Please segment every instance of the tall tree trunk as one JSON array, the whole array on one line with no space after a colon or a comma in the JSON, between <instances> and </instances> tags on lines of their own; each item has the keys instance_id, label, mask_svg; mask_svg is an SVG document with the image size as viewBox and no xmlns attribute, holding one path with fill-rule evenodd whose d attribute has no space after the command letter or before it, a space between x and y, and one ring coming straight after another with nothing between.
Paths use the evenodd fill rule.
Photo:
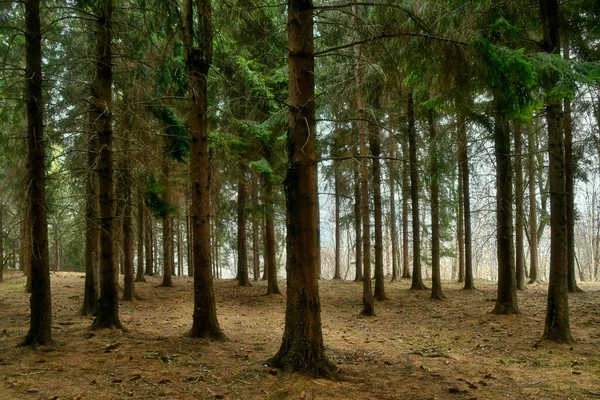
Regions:
<instances>
[{"instance_id":1,"label":"tall tree trunk","mask_svg":"<svg viewBox=\"0 0 600 400\"><path fill-rule=\"evenodd\" d=\"M277 267L275 241L274 214L273 195L272 191L273 181L273 177L266 174L263 177L263 201L265 216L265 266L267 269L267 295L281 294L277 280ZM265 159L270 165L272 162L272 150L268 147L265 151Z\"/></svg>"},{"instance_id":2,"label":"tall tree trunk","mask_svg":"<svg viewBox=\"0 0 600 400\"><path fill-rule=\"evenodd\" d=\"M373 157L372 164L373 186L374 212L374 230L375 242L374 246L375 254L375 283L374 298L379 301L383 301L387 299L384 288L383 244L383 230L381 192L381 162L379 158L381 154L381 145L380 132L378 127L372 125L371 134L369 137L369 146L371 154ZM374 101L374 105L379 106L378 95Z\"/></svg>"},{"instance_id":3,"label":"tall tree trunk","mask_svg":"<svg viewBox=\"0 0 600 400\"><path fill-rule=\"evenodd\" d=\"M463 175L463 167L460 154L461 146L459 143L458 150L459 154L457 163L458 167L458 178L457 199L458 205L456 226L458 254L458 282L463 283L465 279L465 252L464 229L464 202L462 177Z\"/></svg>"},{"instance_id":4,"label":"tall tree trunk","mask_svg":"<svg viewBox=\"0 0 600 400\"><path fill-rule=\"evenodd\" d=\"M354 186L354 206L355 228L355 277L354 282L361 282L364 278L362 264L363 259L362 256L362 229L361 206L361 195L359 175L359 168L353 168Z\"/></svg>"},{"instance_id":5,"label":"tall tree trunk","mask_svg":"<svg viewBox=\"0 0 600 400\"><path fill-rule=\"evenodd\" d=\"M23 215L21 225L21 264L24 275L25 274L26 278L25 293L31 293L32 289L31 273L32 267L31 263L32 257L32 230L31 207L28 193L29 187L29 174L26 173L24 186L25 190L25 198L23 210ZM31 167L28 160L26 168L26 171L29 171Z\"/></svg>"},{"instance_id":6,"label":"tall tree trunk","mask_svg":"<svg viewBox=\"0 0 600 400\"><path fill-rule=\"evenodd\" d=\"M4 206L1 202L0 205L0 281L1 283L4 279L3 275L6 258L4 256Z\"/></svg>"},{"instance_id":7,"label":"tall tree trunk","mask_svg":"<svg viewBox=\"0 0 600 400\"><path fill-rule=\"evenodd\" d=\"M126 301L130 301L137 297L135 289L134 254L134 243L132 192L131 190L132 176L130 166L130 143L128 135L128 127L126 126L122 158L121 165L121 177L122 187L120 193L123 199L124 204L122 225L123 239L122 246L123 244L124 261L123 265L124 273L124 290L122 299Z\"/></svg>"},{"instance_id":8,"label":"tall tree trunk","mask_svg":"<svg viewBox=\"0 0 600 400\"><path fill-rule=\"evenodd\" d=\"M186 210L186 228L187 250L187 272L189 278L194 276L193 272L194 270L193 264L192 241L192 230L190 229L191 215L190 211L189 194L189 187L187 187L185 192Z\"/></svg>"},{"instance_id":9,"label":"tall tree trunk","mask_svg":"<svg viewBox=\"0 0 600 400\"><path fill-rule=\"evenodd\" d=\"M84 296L83 303L79 314L86 315L95 315L97 308L97 303L99 296L99 284L98 280L99 266L99 242L98 215L98 174L96 168L96 163L98 154L97 137L96 132L90 132L88 139L88 145L87 164L88 170L86 178L86 200L85 221L86 225L85 246L85 273Z\"/></svg>"},{"instance_id":10,"label":"tall tree trunk","mask_svg":"<svg viewBox=\"0 0 600 400\"><path fill-rule=\"evenodd\" d=\"M575 235L574 231L575 223L575 205L574 201L575 195L575 181L574 174L577 168L573 155L573 125L571 109L571 101L568 99L564 99L564 131L565 163L566 193L567 233L567 252L568 274L568 291L572 293L583 292L578 286L576 281L575 264ZM564 57L567 61L570 57L570 48L569 43L568 30L563 30Z\"/></svg>"},{"instance_id":11,"label":"tall tree trunk","mask_svg":"<svg viewBox=\"0 0 600 400\"><path fill-rule=\"evenodd\" d=\"M42 61L41 42L40 5L39 0L25 1L26 47L26 91L27 125L29 177L28 194L32 225L31 280L30 313L30 328L21 345L36 347L40 345L53 346L54 342L51 333L52 311L49 270L48 238L47 223L47 210L45 186L45 153L43 131Z\"/></svg>"},{"instance_id":12,"label":"tall tree trunk","mask_svg":"<svg viewBox=\"0 0 600 400\"><path fill-rule=\"evenodd\" d=\"M512 203L513 192L511 160L511 147L510 132L506 113L499 104L499 100L495 99L495 118L494 137L496 158L497 224L497 246L498 274L497 297L495 306L492 312L496 314L513 314L519 312L517 299L516 276L514 250L513 208Z\"/></svg>"},{"instance_id":13,"label":"tall tree trunk","mask_svg":"<svg viewBox=\"0 0 600 400\"><path fill-rule=\"evenodd\" d=\"M530 252L529 285L538 282L538 251L537 228L537 205L535 183L536 179L536 163L535 152L538 150L535 142L534 132L529 129L528 142L528 177L529 199L529 225L530 239L529 243L530 247Z\"/></svg>"},{"instance_id":14,"label":"tall tree trunk","mask_svg":"<svg viewBox=\"0 0 600 400\"><path fill-rule=\"evenodd\" d=\"M442 291L441 281L440 250L440 225L439 188L438 156L437 143L437 130L434 112L431 108L428 112L428 121L430 137L430 175L431 213L432 235L432 292L431 299L441 300L446 298Z\"/></svg>"},{"instance_id":15,"label":"tall tree trunk","mask_svg":"<svg viewBox=\"0 0 600 400\"><path fill-rule=\"evenodd\" d=\"M409 170L410 166L409 157L409 149L407 135L402 135L402 139L401 143L402 149L402 224L402 279L408 279L412 278L410 267L409 232L409 200L410 196L409 177Z\"/></svg>"},{"instance_id":16,"label":"tall tree trunk","mask_svg":"<svg viewBox=\"0 0 600 400\"><path fill-rule=\"evenodd\" d=\"M463 201L464 230L465 252L465 269L464 290L475 290L474 281L474 276L472 256L472 234L471 230L470 183L470 172L468 161L467 134L465 115L459 115L458 121L459 151L459 162L462 166L462 176L458 179L462 179Z\"/></svg>"},{"instance_id":17,"label":"tall tree trunk","mask_svg":"<svg viewBox=\"0 0 600 400\"><path fill-rule=\"evenodd\" d=\"M190 173L192 200L192 230L194 266L194 300L193 325L188 335L192 337L204 337L222 341L226 337L221 330L217 318L215 299L211 271L210 210L209 162L207 116L207 94L208 74L212 60L213 40L211 6L211 0L184 0L183 5L184 22L183 27L185 63L189 78L189 119L191 139L190 166ZM194 3L196 7L196 15L194 15Z\"/></svg>"},{"instance_id":18,"label":"tall tree trunk","mask_svg":"<svg viewBox=\"0 0 600 400\"><path fill-rule=\"evenodd\" d=\"M155 241L153 231L154 222L153 224L153 218L150 214L148 209L144 205L144 216L146 223L146 229L145 233L146 237L146 254L145 275L150 276L154 276L154 243Z\"/></svg>"},{"instance_id":19,"label":"tall tree trunk","mask_svg":"<svg viewBox=\"0 0 600 400\"><path fill-rule=\"evenodd\" d=\"M92 322L92 329L111 328L122 328L118 311L118 297L116 276L118 272L115 264L114 249L115 242L114 211L113 166L112 164L113 148L112 115L111 107L112 101L112 16L113 4L112 0L100 0L95 52L96 62L96 73L92 85L92 94L91 117L94 129L98 134L99 158L98 166L99 178L100 244L101 252L100 295L96 319Z\"/></svg>"},{"instance_id":20,"label":"tall tree trunk","mask_svg":"<svg viewBox=\"0 0 600 400\"><path fill-rule=\"evenodd\" d=\"M266 206L264 202L263 203L262 228L263 244L263 255L264 253L263 262L264 265L263 270L263 274L261 280L265 282L268 278L268 257L269 249L268 244L266 238L267 235L266 230L266 209L265 211ZM263 195L264 197L264 192Z\"/></svg>"},{"instance_id":21,"label":"tall tree trunk","mask_svg":"<svg viewBox=\"0 0 600 400\"><path fill-rule=\"evenodd\" d=\"M568 294L568 222L567 215L564 138L564 132L562 124L561 105L559 101L547 99L546 112L549 140L548 147L551 214L550 221L551 226L550 275L548 290L548 299L544 335L544 339L550 340L562 343L571 343L573 340L570 329ZM544 33L543 42L544 49L548 52L560 56L560 42L559 27L560 21L558 0L540 0L541 19Z\"/></svg>"},{"instance_id":22,"label":"tall tree trunk","mask_svg":"<svg viewBox=\"0 0 600 400\"><path fill-rule=\"evenodd\" d=\"M252 190L251 194L252 208L252 242L253 264L253 280L257 282L260 278L259 248L259 227L257 215L258 211L258 185L257 178L255 172L252 175Z\"/></svg>"},{"instance_id":23,"label":"tall tree trunk","mask_svg":"<svg viewBox=\"0 0 600 400\"><path fill-rule=\"evenodd\" d=\"M142 182L138 182L137 197L137 237L138 241L137 246L137 261L136 282L145 282L146 280L144 274L144 262L145 226L144 203L144 198L142 189L140 183Z\"/></svg>"},{"instance_id":24,"label":"tall tree trunk","mask_svg":"<svg viewBox=\"0 0 600 400\"><path fill-rule=\"evenodd\" d=\"M341 173L340 168L339 161L334 161L333 167L334 171L335 213L335 267L333 280L341 280L341 217L340 203L341 179Z\"/></svg>"},{"instance_id":25,"label":"tall tree trunk","mask_svg":"<svg viewBox=\"0 0 600 400\"><path fill-rule=\"evenodd\" d=\"M398 261L398 232L397 227L396 202L396 168L392 161L387 162L388 169L390 200L390 236L391 242L392 264L392 281L398 281L400 277ZM388 145L390 158L397 158L396 145L393 136L390 136L388 140Z\"/></svg>"},{"instance_id":26,"label":"tall tree trunk","mask_svg":"<svg viewBox=\"0 0 600 400\"><path fill-rule=\"evenodd\" d=\"M237 266L237 274L236 279L238 280L239 286L251 286L249 279L248 268L247 240L246 229L246 213L247 193L244 166L240 166L242 170L238 179L237 190L238 188L237 209L237 245L238 249Z\"/></svg>"},{"instance_id":27,"label":"tall tree trunk","mask_svg":"<svg viewBox=\"0 0 600 400\"><path fill-rule=\"evenodd\" d=\"M522 132L520 126L515 126L514 136L515 158L515 164L514 168L515 174L515 252L516 278L517 290L526 290L525 273L524 233L524 217L523 213L524 209L523 202L524 192L522 158Z\"/></svg>"},{"instance_id":28,"label":"tall tree trunk","mask_svg":"<svg viewBox=\"0 0 600 400\"><path fill-rule=\"evenodd\" d=\"M407 104L408 126L409 153L410 163L410 192L412 204L413 262L412 280L411 290L424 290L426 288L422 280L421 261L421 255L420 248L421 244L420 229L419 206L419 185L418 166L416 142L417 136L414 111L413 94L409 91Z\"/></svg>"},{"instance_id":29,"label":"tall tree trunk","mask_svg":"<svg viewBox=\"0 0 600 400\"><path fill-rule=\"evenodd\" d=\"M165 287L173 287L173 282L172 277L174 266L174 241L173 218L173 213L169 211L162 216L163 238L162 236L163 248L163 279L160 286ZM170 205L172 201L171 190L171 180L170 173L171 161L165 157L163 160L162 168L163 190L163 201ZM167 139L165 136L165 143Z\"/></svg>"},{"instance_id":30,"label":"tall tree trunk","mask_svg":"<svg viewBox=\"0 0 600 400\"><path fill-rule=\"evenodd\" d=\"M177 276L183 276L183 236L181 218L180 213L177 216Z\"/></svg>"},{"instance_id":31,"label":"tall tree trunk","mask_svg":"<svg viewBox=\"0 0 600 400\"><path fill-rule=\"evenodd\" d=\"M281 347L275 356L269 360L270 364L288 371L296 371L315 376L328 376L334 373L336 367L326 359L322 335L320 314L321 308L318 287L318 254L317 179L316 168L317 156L315 142L314 63L313 50L313 6L311 0L288 0L288 15L289 105L287 138L288 146L288 168L285 184L287 219L287 294L285 327Z\"/></svg>"}]
</instances>

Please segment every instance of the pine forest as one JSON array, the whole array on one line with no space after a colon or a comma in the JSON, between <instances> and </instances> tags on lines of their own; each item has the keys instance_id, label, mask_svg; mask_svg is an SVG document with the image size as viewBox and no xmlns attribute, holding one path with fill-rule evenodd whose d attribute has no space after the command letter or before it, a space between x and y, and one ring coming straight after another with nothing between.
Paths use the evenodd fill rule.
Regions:
<instances>
[{"instance_id":1,"label":"pine forest","mask_svg":"<svg viewBox=\"0 0 600 400\"><path fill-rule=\"evenodd\" d=\"M0 0L0 399L561 399L600 399L600 3L596 0L478 0Z\"/></svg>"}]
</instances>

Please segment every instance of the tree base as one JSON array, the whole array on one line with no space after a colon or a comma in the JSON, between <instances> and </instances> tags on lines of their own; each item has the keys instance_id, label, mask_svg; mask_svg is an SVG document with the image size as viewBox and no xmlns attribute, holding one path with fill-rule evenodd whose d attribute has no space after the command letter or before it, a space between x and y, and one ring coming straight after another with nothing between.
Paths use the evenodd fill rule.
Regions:
<instances>
[{"instance_id":1,"label":"tree base","mask_svg":"<svg viewBox=\"0 0 600 400\"><path fill-rule=\"evenodd\" d=\"M416 284L413 283L409 290L428 290L430 289L423 284L424 283Z\"/></svg>"},{"instance_id":2,"label":"tree base","mask_svg":"<svg viewBox=\"0 0 600 400\"><path fill-rule=\"evenodd\" d=\"M433 300L441 300L439 301L447 300L447 296L441 292L437 293L436 293L432 291L432 294L430 298Z\"/></svg>"},{"instance_id":3,"label":"tree base","mask_svg":"<svg viewBox=\"0 0 600 400\"><path fill-rule=\"evenodd\" d=\"M189 338L208 339L214 341L222 342L226 342L228 340L224 333L219 329L195 329L193 328L184 335Z\"/></svg>"},{"instance_id":4,"label":"tree base","mask_svg":"<svg viewBox=\"0 0 600 400\"><path fill-rule=\"evenodd\" d=\"M102 318L100 317L96 317L92 324L91 328L92 330L107 329L116 329L126 331L126 330L121 323L118 317L110 318L106 317Z\"/></svg>"},{"instance_id":5,"label":"tree base","mask_svg":"<svg viewBox=\"0 0 600 400\"><path fill-rule=\"evenodd\" d=\"M51 337L47 337L43 335L36 335L29 332L26 336L18 345L18 347L29 347L37 350L38 349L43 346L46 350L56 350L57 348L55 341Z\"/></svg>"},{"instance_id":6,"label":"tree base","mask_svg":"<svg viewBox=\"0 0 600 400\"><path fill-rule=\"evenodd\" d=\"M520 312L517 307L504 304L496 304L493 310L492 309L492 314L499 315L519 314Z\"/></svg>"},{"instance_id":7,"label":"tree base","mask_svg":"<svg viewBox=\"0 0 600 400\"><path fill-rule=\"evenodd\" d=\"M569 330L560 330L557 329L545 332L544 331L543 340L555 342L561 344L571 344L575 343L575 339L572 336Z\"/></svg>"},{"instance_id":8,"label":"tree base","mask_svg":"<svg viewBox=\"0 0 600 400\"><path fill-rule=\"evenodd\" d=\"M374 305L363 305L363 308L360 314L362 316L368 316L366 317L376 316L375 310L373 306Z\"/></svg>"},{"instance_id":9,"label":"tree base","mask_svg":"<svg viewBox=\"0 0 600 400\"><path fill-rule=\"evenodd\" d=\"M381 302L391 300L384 294L382 295L374 294L374 300Z\"/></svg>"},{"instance_id":10,"label":"tree base","mask_svg":"<svg viewBox=\"0 0 600 400\"><path fill-rule=\"evenodd\" d=\"M303 357L298 354L293 354L282 355L281 348L280 351L273 357L266 362L267 365L281 370L288 373L295 373L293 372L304 374L314 378L321 378L336 381L338 380L338 370L335 365L328 360L325 356L316 359L313 357Z\"/></svg>"}]
</instances>

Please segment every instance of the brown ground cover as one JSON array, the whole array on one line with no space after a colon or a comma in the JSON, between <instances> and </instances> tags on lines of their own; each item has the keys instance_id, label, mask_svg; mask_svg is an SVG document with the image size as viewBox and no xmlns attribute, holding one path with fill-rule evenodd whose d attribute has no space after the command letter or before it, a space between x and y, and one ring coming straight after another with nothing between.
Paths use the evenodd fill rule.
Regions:
<instances>
[{"instance_id":1,"label":"brown ground cover","mask_svg":"<svg viewBox=\"0 0 600 400\"><path fill-rule=\"evenodd\" d=\"M76 315L82 301L84 279L80 273L52 273L53 314L53 335L59 346L57 351L34 350L15 347L28 329L28 295L23 292L24 280L20 273L10 271L0 289L0 399L376 399L600 399L600 284L580 284L586 292L570 296L572 332L579 341L572 346L540 342L545 314L546 284L538 284L519 294L521 316L496 316L489 313L494 304L495 285L477 281L478 292L463 292L458 284L443 282L448 301L430 301L428 292L408 291L410 282L387 283L386 291L391 300L376 304L377 317L359 318L361 306L361 284L325 281L320 283L323 312L323 333L330 357L339 367L339 381L329 381L276 371L265 366L265 361L277 351L282 336L285 306L284 296L267 297L265 282L253 283L253 287L241 288L233 281L217 281L215 286L220 324L230 341L217 343L183 337L190 325L192 309L192 278L174 278L175 288L160 288L158 276L135 286L145 300L121 303L120 314L127 331L90 331L91 318Z\"/></svg>"}]
</instances>

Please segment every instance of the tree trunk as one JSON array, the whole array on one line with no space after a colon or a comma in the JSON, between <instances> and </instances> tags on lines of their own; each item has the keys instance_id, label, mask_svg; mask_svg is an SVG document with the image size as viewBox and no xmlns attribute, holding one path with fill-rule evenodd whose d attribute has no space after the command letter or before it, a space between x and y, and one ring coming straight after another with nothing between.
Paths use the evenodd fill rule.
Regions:
<instances>
[{"instance_id":1,"label":"tree trunk","mask_svg":"<svg viewBox=\"0 0 600 400\"><path fill-rule=\"evenodd\" d=\"M475 290L472 254L471 214L470 201L470 176L468 160L468 154L466 128L466 121L464 115L459 115L458 124L459 146L460 146L459 157L459 162L462 166L462 176L458 179L462 179L463 199L464 232L465 248L465 279L464 290Z\"/></svg>"},{"instance_id":2,"label":"tree trunk","mask_svg":"<svg viewBox=\"0 0 600 400\"><path fill-rule=\"evenodd\" d=\"M420 242L421 242L420 233L419 204L419 184L416 135L417 136L415 121L413 96L411 91L408 95L408 102L407 113L409 126L408 131L410 166L410 192L412 204L413 252L413 265L411 290L424 290L426 288L422 280Z\"/></svg>"},{"instance_id":3,"label":"tree trunk","mask_svg":"<svg viewBox=\"0 0 600 400\"><path fill-rule=\"evenodd\" d=\"M354 199L355 235L355 277L354 282L361 282L364 278L362 264L362 221L360 205L361 203L361 196L359 174L358 168L353 168L354 184Z\"/></svg>"},{"instance_id":4,"label":"tree trunk","mask_svg":"<svg viewBox=\"0 0 600 400\"><path fill-rule=\"evenodd\" d=\"M410 164L409 159L409 148L407 139L407 135L403 135L401 143L402 149L402 216L402 279L408 279L412 278L410 267L409 242L409 200L410 196L409 179L409 168Z\"/></svg>"},{"instance_id":5,"label":"tree trunk","mask_svg":"<svg viewBox=\"0 0 600 400\"><path fill-rule=\"evenodd\" d=\"M96 73L92 85L92 94L91 117L93 128L98 134L99 158L98 166L99 176L100 243L101 253L100 294L97 316L92 325L92 329L111 328L121 329L122 325L119 318L118 307L118 297L116 276L118 272L115 263L114 252L115 238L114 219L114 198L112 157L113 149L112 114L111 108L112 100L112 15L113 5L112 0L100 0L95 52L96 62Z\"/></svg>"},{"instance_id":6,"label":"tree trunk","mask_svg":"<svg viewBox=\"0 0 600 400\"><path fill-rule=\"evenodd\" d=\"M124 261L123 265L124 273L124 290L122 299L129 302L137 297L135 289L134 254L133 208L132 203L132 197L131 184L132 180L131 171L129 164L130 151L129 138L126 136L124 140L121 171L122 190L120 191L124 204L122 225ZM129 132L126 126L125 132Z\"/></svg>"},{"instance_id":7,"label":"tree trunk","mask_svg":"<svg viewBox=\"0 0 600 400\"><path fill-rule=\"evenodd\" d=\"M538 256L537 223L537 205L535 183L536 179L536 163L535 152L538 150L535 142L535 133L529 130L528 141L528 176L529 198L529 222L530 242L529 240L530 250L529 285L538 282Z\"/></svg>"},{"instance_id":8,"label":"tree trunk","mask_svg":"<svg viewBox=\"0 0 600 400\"><path fill-rule=\"evenodd\" d=\"M3 276L5 263L4 250L4 205L0 203L0 283L4 280Z\"/></svg>"},{"instance_id":9,"label":"tree trunk","mask_svg":"<svg viewBox=\"0 0 600 400\"><path fill-rule=\"evenodd\" d=\"M273 177L267 174L263 175L263 201L265 216L265 266L267 269L267 295L275 295L281 294L277 280L277 268L275 242L274 211L272 188L273 183L272 181ZM268 147L265 151L265 160L270 163L272 162L272 150Z\"/></svg>"},{"instance_id":10,"label":"tree trunk","mask_svg":"<svg viewBox=\"0 0 600 400\"><path fill-rule=\"evenodd\" d=\"M506 113L501 107L498 100L495 100L495 119L494 136L496 160L497 233L498 285L496 303L492 313L497 314L514 314L519 312L517 299L516 276L514 253L512 191L513 186L512 181L510 130L508 124Z\"/></svg>"},{"instance_id":11,"label":"tree trunk","mask_svg":"<svg viewBox=\"0 0 600 400\"><path fill-rule=\"evenodd\" d=\"M287 371L296 371L315 376L331 376L334 372L336 367L327 360L323 343L320 312L321 308L318 287L318 254L317 179L316 169L317 157L315 142L314 62L313 51L313 6L311 0L288 0L289 76L289 104L287 139L288 147L288 168L285 184L287 221L287 294L285 327L281 347L275 356L268 361L271 365Z\"/></svg>"},{"instance_id":12,"label":"tree trunk","mask_svg":"<svg viewBox=\"0 0 600 400\"><path fill-rule=\"evenodd\" d=\"M154 225L152 217L148 211L147 207L144 207L144 217L146 221L146 229L145 233L146 237L146 254L145 275L150 276L154 276L154 242L153 225Z\"/></svg>"},{"instance_id":13,"label":"tree trunk","mask_svg":"<svg viewBox=\"0 0 600 400\"><path fill-rule=\"evenodd\" d=\"M268 279L268 256L269 250L267 241L266 236L267 236L266 229L266 205L267 204L263 203L262 227L263 243L263 255L264 253L263 262L264 265L263 270L263 274L261 280L266 282ZM263 195L264 197L264 192Z\"/></svg>"},{"instance_id":14,"label":"tree trunk","mask_svg":"<svg viewBox=\"0 0 600 400\"><path fill-rule=\"evenodd\" d=\"M559 101L547 99L546 112L549 139L548 143L549 161L549 172L551 213L550 220L551 227L550 272L544 339L564 343L571 343L573 340L570 329L568 294L568 229L565 168L564 133L562 124L561 105ZM558 0L540 0L541 19L544 33L543 42L544 49L548 52L560 56L560 44L559 27L560 21Z\"/></svg>"},{"instance_id":15,"label":"tree trunk","mask_svg":"<svg viewBox=\"0 0 600 400\"><path fill-rule=\"evenodd\" d=\"M23 217L21 225L22 232L21 235L21 246L22 270L26 277L25 293L31 293L32 289L31 273L32 267L31 263L32 257L32 230L31 207L28 193L29 187L29 174L26 173L25 182L25 197L23 213ZM27 172L31 168L28 160L26 168Z\"/></svg>"},{"instance_id":16,"label":"tree trunk","mask_svg":"<svg viewBox=\"0 0 600 400\"><path fill-rule=\"evenodd\" d=\"M188 336L222 340L226 338L221 330L217 318L215 299L211 271L210 212L209 162L207 116L207 94L208 74L212 60L213 37L210 0L184 0L183 5L184 22L183 26L184 40L184 52L189 85L189 119L191 139L190 166L190 173L192 200L192 231L194 266L194 301L193 324ZM198 7L194 16L194 3ZM195 33L194 26L198 26ZM197 35L196 41L193 34Z\"/></svg>"},{"instance_id":17,"label":"tree trunk","mask_svg":"<svg viewBox=\"0 0 600 400\"><path fill-rule=\"evenodd\" d=\"M241 171L237 186L238 191L237 206L237 245L238 249L237 266L237 274L236 279L238 280L239 286L251 286L249 279L248 268L247 242L246 227L246 214L247 192L245 178L245 172ZM244 165L240 169L245 170Z\"/></svg>"},{"instance_id":18,"label":"tree trunk","mask_svg":"<svg viewBox=\"0 0 600 400\"><path fill-rule=\"evenodd\" d=\"M25 3L26 41L26 95L29 180L27 196L31 211L32 231L31 276L30 319L30 328L21 345L36 347L42 345L53 346L54 342L51 334L52 312L49 266L46 193L45 188L45 153L43 131L42 70L41 33L39 0L30 0Z\"/></svg>"},{"instance_id":19,"label":"tree trunk","mask_svg":"<svg viewBox=\"0 0 600 400\"><path fill-rule=\"evenodd\" d=\"M575 264L575 235L574 231L575 223L575 205L574 201L575 195L575 181L574 174L577 168L576 163L573 157L573 124L571 112L571 101L568 99L564 99L564 133L566 193L567 231L567 252L568 274L568 291L572 293L584 292L578 286L576 281ZM563 30L564 57L567 61L570 57L570 50L568 34L568 30Z\"/></svg>"},{"instance_id":20,"label":"tree trunk","mask_svg":"<svg viewBox=\"0 0 600 400\"><path fill-rule=\"evenodd\" d=\"M396 192L396 168L392 161L387 162L388 169L390 200L390 236L391 242L392 264L392 276L391 281L394 282L399 280L400 276L398 262L398 238L396 208ZM393 136L390 135L388 142L388 146L390 158L397 158L396 149L396 145Z\"/></svg>"},{"instance_id":21,"label":"tree trunk","mask_svg":"<svg viewBox=\"0 0 600 400\"><path fill-rule=\"evenodd\" d=\"M383 230L381 192L381 162L379 158L381 154L381 145L380 132L378 127L372 126L371 134L369 137L369 146L371 154L374 157L372 161L373 188L374 210L374 226L375 242L374 246L375 252L375 283L374 298L378 301L383 301L387 299L384 288L383 242ZM379 103L377 96L373 103L378 107Z\"/></svg>"},{"instance_id":22,"label":"tree trunk","mask_svg":"<svg viewBox=\"0 0 600 400\"><path fill-rule=\"evenodd\" d=\"M99 296L99 284L98 280L99 268L99 255L100 251L99 244L98 213L98 174L96 168L96 163L98 154L97 137L96 132L89 133L87 163L88 170L86 180L86 199L85 222L86 226L85 245L85 277L83 305L80 311L80 315L94 315L97 310L97 303Z\"/></svg>"},{"instance_id":23,"label":"tree trunk","mask_svg":"<svg viewBox=\"0 0 600 400\"><path fill-rule=\"evenodd\" d=\"M137 245L137 265L136 282L145 282L146 280L144 274L144 259L145 227L144 204L144 199L143 192L140 185L139 185L137 190L138 194L137 199L137 237L138 241ZM137 182L139 184L142 182Z\"/></svg>"},{"instance_id":24,"label":"tree trunk","mask_svg":"<svg viewBox=\"0 0 600 400\"><path fill-rule=\"evenodd\" d=\"M441 300L446 298L442 291L441 281L440 250L440 221L439 192L438 156L437 143L437 130L434 112L431 108L428 112L428 121L430 137L430 184L431 206L432 242L432 292L431 299Z\"/></svg>"},{"instance_id":25,"label":"tree trunk","mask_svg":"<svg viewBox=\"0 0 600 400\"><path fill-rule=\"evenodd\" d=\"M334 171L335 213L335 267L333 280L341 280L341 224L340 215L341 211L340 209L341 173L340 168L339 161L334 161L333 167ZM337 147L336 150L337 153Z\"/></svg>"},{"instance_id":26,"label":"tree trunk","mask_svg":"<svg viewBox=\"0 0 600 400\"><path fill-rule=\"evenodd\" d=\"M193 264L192 241L192 232L190 228L191 217L190 213L189 194L189 188L185 188L186 198L186 228L187 250L187 272L189 278L194 276L193 272L194 270Z\"/></svg>"},{"instance_id":27,"label":"tree trunk","mask_svg":"<svg viewBox=\"0 0 600 400\"><path fill-rule=\"evenodd\" d=\"M524 209L523 204L524 191L523 178L522 155L522 134L520 126L516 126L514 133L515 161L515 165L514 169L515 173L515 250L516 278L517 290L526 290L525 273L524 235L524 218L523 213Z\"/></svg>"},{"instance_id":28,"label":"tree trunk","mask_svg":"<svg viewBox=\"0 0 600 400\"><path fill-rule=\"evenodd\" d=\"M173 213L169 211L164 213L162 220L163 233L162 238L163 246L163 279L160 286L165 287L173 287L173 282L172 277L174 266L174 243L173 220ZM163 188L163 201L170 205L172 201L171 195L170 168L171 161L165 157L163 160L162 168ZM165 136L165 141L167 140Z\"/></svg>"},{"instance_id":29,"label":"tree trunk","mask_svg":"<svg viewBox=\"0 0 600 400\"><path fill-rule=\"evenodd\" d=\"M252 175L252 190L251 194L252 206L252 242L253 264L253 280L257 282L260 278L259 248L259 227L257 215L258 211L258 187L257 178L255 172Z\"/></svg>"},{"instance_id":30,"label":"tree trunk","mask_svg":"<svg viewBox=\"0 0 600 400\"><path fill-rule=\"evenodd\" d=\"M462 177L464 172L460 154L461 149L461 145L459 142L458 151L458 178L457 199L458 205L456 226L458 254L458 282L461 283L465 281L465 252L464 229L464 202Z\"/></svg>"},{"instance_id":31,"label":"tree trunk","mask_svg":"<svg viewBox=\"0 0 600 400\"><path fill-rule=\"evenodd\" d=\"M177 276L183 276L183 236L181 218L180 213L177 216Z\"/></svg>"}]
</instances>

